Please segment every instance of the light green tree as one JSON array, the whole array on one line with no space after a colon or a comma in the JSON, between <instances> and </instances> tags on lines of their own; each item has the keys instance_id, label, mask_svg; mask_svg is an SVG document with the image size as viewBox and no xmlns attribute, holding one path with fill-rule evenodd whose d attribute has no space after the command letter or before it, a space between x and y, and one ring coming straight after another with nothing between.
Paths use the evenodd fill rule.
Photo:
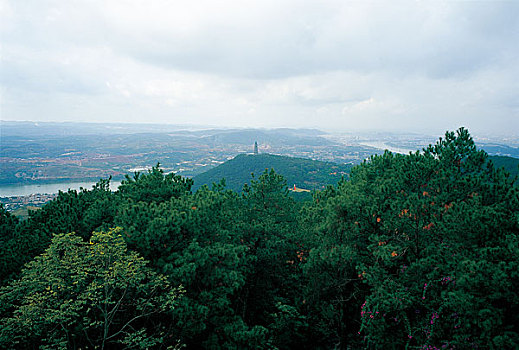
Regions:
<instances>
[{"instance_id":1,"label":"light green tree","mask_svg":"<svg viewBox=\"0 0 519 350\"><path fill-rule=\"evenodd\" d=\"M174 308L181 289L171 287L164 276L154 273L137 253L128 251L119 229L112 229L107 232L94 232L90 241L86 242L74 233L55 235L48 249L29 263L23 271L20 279L14 281L0 290L0 348L129 348L150 348L159 343L175 343L175 338L165 332L164 327L156 326L163 317Z\"/></svg>"}]
</instances>

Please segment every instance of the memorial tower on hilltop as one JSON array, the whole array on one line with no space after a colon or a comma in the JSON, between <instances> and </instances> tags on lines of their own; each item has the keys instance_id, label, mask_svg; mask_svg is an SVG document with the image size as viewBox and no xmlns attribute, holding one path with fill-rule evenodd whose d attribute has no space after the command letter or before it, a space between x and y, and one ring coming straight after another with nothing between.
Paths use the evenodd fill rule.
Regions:
<instances>
[{"instance_id":1,"label":"memorial tower on hilltop","mask_svg":"<svg viewBox=\"0 0 519 350\"><path fill-rule=\"evenodd\" d=\"M257 141L255 141L254 146L254 155L257 155L258 153L258 146Z\"/></svg>"}]
</instances>

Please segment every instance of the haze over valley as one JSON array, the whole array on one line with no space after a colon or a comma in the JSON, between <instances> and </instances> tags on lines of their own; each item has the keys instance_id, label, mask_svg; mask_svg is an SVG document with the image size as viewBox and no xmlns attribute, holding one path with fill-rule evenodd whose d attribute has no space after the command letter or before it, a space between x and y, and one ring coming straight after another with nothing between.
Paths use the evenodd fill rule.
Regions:
<instances>
[{"instance_id":1,"label":"haze over valley","mask_svg":"<svg viewBox=\"0 0 519 350\"><path fill-rule=\"evenodd\" d=\"M260 153L276 154L344 164L357 164L375 154L380 154L385 148L398 153L407 153L422 149L441 135L422 135L414 133L328 133L315 129L244 129L222 128L217 129L168 125L151 125L67 123L2 122L2 135L0 157L2 168L0 175L0 185L41 184L61 182L78 182L110 177L118 180L137 171L146 171L159 162L165 171L185 176L193 176L208 170L242 153L252 153L254 142L258 142ZM492 155L519 157L518 139L493 140L482 138L478 145Z\"/></svg>"}]
</instances>

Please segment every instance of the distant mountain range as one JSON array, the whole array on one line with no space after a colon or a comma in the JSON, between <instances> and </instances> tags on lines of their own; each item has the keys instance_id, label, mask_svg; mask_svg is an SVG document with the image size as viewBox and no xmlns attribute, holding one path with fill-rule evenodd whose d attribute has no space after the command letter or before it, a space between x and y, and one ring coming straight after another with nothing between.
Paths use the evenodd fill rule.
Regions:
<instances>
[{"instance_id":1,"label":"distant mountain range","mask_svg":"<svg viewBox=\"0 0 519 350\"><path fill-rule=\"evenodd\" d=\"M343 176L347 176L351 168L351 165L319 161L309 159L297 158L268 154L240 154L234 158L193 178L195 182L194 190L205 184L211 186L212 183L217 183L224 177L226 181L227 188L240 192L246 182L250 184L252 172L257 177L263 173L265 169L273 169L278 173L284 176L287 181L287 186L292 187L295 185L299 188L311 190L324 188L328 185L335 185Z\"/></svg>"},{"instance_id":2,"label":"distant mountain range","mask_svg":"<svg viewBox=\"0 0 519 350\"><path fill-rule=\"evenodd\" d=\"M229 130L218 131L203 137L202 140L209 145L233 144L252 145L255 140L259 144L268 144L274 146L284 145L287 146L301 145L310 146L332 146L334 143L322 137L325 133L318 130L310 129L289 129L286 128L282 129L265 130L259 129Z\"/></svg>"}]
</instances>

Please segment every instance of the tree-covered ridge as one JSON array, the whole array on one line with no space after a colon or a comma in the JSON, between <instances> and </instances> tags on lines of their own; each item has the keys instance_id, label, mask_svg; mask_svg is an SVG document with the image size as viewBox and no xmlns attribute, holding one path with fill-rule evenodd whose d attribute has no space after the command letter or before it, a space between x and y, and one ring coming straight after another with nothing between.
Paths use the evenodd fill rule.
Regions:
<instances>
[{"instance_id":1,"label":"tree-covered ridge","mask_svg":"<svg viewBox=\"0 0 519 350\"><path fill-rule=\"evenodd\" d=\"M194 177L195 189L205 184L210 186L213 183L218 183L221 179L225 179L226 187L236 192L240 192L245 184L250 182L251 173L258 174L263 173L265 169L273 169L285 178L289 187L295 184L299 187L312 190L317 189L322 189L329 185L335 185L341 180L342 176L347 175L351 169L350 165L339 164L308 159L266 154L242 154L216 167Z\"/></svg>"},{"instance_id":2,"label":"tree-covered ridge","mask_svg":"<svg viewBox=\"0 0 519 350\"><path fill-rule=\"evenodd\" d=\"M191 191L192 181L173 175L165 175L158 167L122 182L119 192L110 192L104 180L90 191L64 193L22 223L0 208L1 247L0 348L72 348L165 348L185 344L188 348L371 349L459 349L472 348L511 349L519 347L519 239L519 192L505 170L495 168L486 153L477 149L467 130L459 129L420 152L402 156L388 152L373 157L353 169L348 179L313 194L313 200L301 205L289 197L285 178L270 168L251 180L239 195L221 183Z\"/></svg>"},{"instance_id":3,"label":"tree-covered ridge","mask_svg":"<svg viewBox=\"0 0 519 350\"><path fill-rule=\"evenodd\" d=\"M502 167L513 177L519 176L519 159L517 158L510 157L506 156L489 156L489 160L491 160L496 168L500 168Z\"/></svg>"}]
</instances>

